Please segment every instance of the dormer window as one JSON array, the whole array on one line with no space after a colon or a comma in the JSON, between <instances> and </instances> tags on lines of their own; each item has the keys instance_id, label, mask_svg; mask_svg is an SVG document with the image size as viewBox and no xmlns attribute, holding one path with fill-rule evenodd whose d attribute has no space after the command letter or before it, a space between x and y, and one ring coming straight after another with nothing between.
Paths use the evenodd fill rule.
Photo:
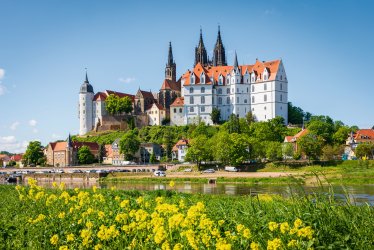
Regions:
<instances>
[{"instance_id":1,"label":"dormer window","mask_svg":"<svg viewBox=\"0 0 374 250\"><path fill-rule=\"evenodd\" d=\"M195 84L195 77L193 73L191 76L191 84Z\"/></svg>"},{"instance_id":2,"label":"dormer window","mask_svg":"<svg viewBox=\"0 0 374 250\"><path fill-rule=\"evenodd\" d=\"M218 81L219 85L222 85L223 83L223 77L224 76L220 75Z\"/></svg>"}]
</instances>

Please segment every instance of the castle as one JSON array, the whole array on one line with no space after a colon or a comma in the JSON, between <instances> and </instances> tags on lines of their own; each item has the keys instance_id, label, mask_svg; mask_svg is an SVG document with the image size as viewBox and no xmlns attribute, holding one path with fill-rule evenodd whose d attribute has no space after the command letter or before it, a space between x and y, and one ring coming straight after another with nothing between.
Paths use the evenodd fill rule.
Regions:
<instances>
[{"instance_id":1,"label":"castle","mask_svg":"<svg viewBox=\"0 0 374 250\"><path fill-rule=\"evenodd\" d=\"M169 120L171 125L182 125L194 123L201 120L208 124L213 123L210 115L215 107L220 111L221 120L226 120L233 114L240 118L245 117L247 113L251 112L257 121L265 121L279 116L283 117L286 124L288 120L288 82L282 60L264 61L257 60L253 65L239 65L236 53L234 58L234 62L232 66L227 65L225 49L222 41L220 29L218 28L217 40L213 52L212 60L210 61L204 44L201 28L198 46L195 49L195 55L194 68L185 72L177 81L176 74L176 64L173 58L171 42L169 45L168 58L165 69L165 78L158 93L152 93L148 91L140 90L134 95L107 90L103 92L94 93L93 87L89 82L86 72L86 78L80 89L79 98L79 111L80 129L79 134L83 135L94 129L121 129L121 120L107 113L105 107L105 100L111 93L120 97L128 96L132 100L133 106L132 116L136 117L136 125L161 125L162 121Z\"/></svg>"}]
</instances>

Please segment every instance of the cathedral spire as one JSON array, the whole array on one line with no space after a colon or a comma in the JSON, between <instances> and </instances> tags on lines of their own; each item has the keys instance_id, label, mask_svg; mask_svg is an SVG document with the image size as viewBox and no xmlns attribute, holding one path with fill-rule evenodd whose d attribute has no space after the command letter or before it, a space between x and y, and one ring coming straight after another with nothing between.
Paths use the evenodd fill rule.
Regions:
<instances>
[{"instance_id":1,"label":"cathedral spire","mask_svg":"<svg viewBox=\"0 0 374 250\"><path fill-rule=\"evenodd\" d=\"M167 65L170 66L174 63L172 49L171 40L169 43L168 61Z\"/></svg>"},{"instance_id":2,"label":"cathedral spire","mask_svg":"<svg viewBox=\"0 0 374 250\"><path fill-rule=\"evenodd\" d=\"M169 42L169 45L168 58L165 70L165 79L171 80L171 81L175 82L176 80L176 65L173 58L172 47L171 42Z\"/></svg>"},{"instance_id":3,"label":"cathedral spire","mask_svg":"<svg viewBox=\"0 0 374 250\"><path fill-rule=\"evenodd\" d=\"M234 65L234 69L238 68L238 63L237 54L235 50L235 54Z\"/></svg>"},{"instance_id":4,"label":"cathedral spire","mask_svg":"<svg viewBox=\"0 0 374 250\"><path fill-rule=\"evenodd\" d=\"M204 66L208 65L208 62L207 53L204 45L202 33L202 29L200 27L200 34L199 43L197 47L195 49L195 61L194 65L200 63Z\"/></svg>"},{"instance_id":5,"label":"cathedral spire","mask_svg":"<svg viewBox=\"0 0 374 250\"><path fill-rule=\"evenodd\" d=\"M218 30L217 39L213 53L213 66L226 66L227 64L226 60L225 51L222 41L220 30L220 26L218 26Z\"/></svg>"}]
</instances>

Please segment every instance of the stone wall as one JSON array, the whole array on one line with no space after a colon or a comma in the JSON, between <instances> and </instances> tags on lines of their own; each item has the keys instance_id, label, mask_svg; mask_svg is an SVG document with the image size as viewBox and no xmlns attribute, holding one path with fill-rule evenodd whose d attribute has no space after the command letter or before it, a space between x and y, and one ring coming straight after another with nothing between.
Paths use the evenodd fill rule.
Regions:
<instances>
[{"instance_id":1,"label":"stone wall","mask_svg":"<svg viewBox=\"0 0 374 250\"><path fill-rule=\"evenodd\" d=\"M131 115L127 115L111 116L107 115L102 117L101 123L102 124L97 127L97 131L118 130L124 130L128 129L128 125L127 121L131 118ZM148 116L145 114L140 114L142 115L138 115L134 116L135 122L135 127L140 128L148 125Z\"/></svg>"}]
</instances>

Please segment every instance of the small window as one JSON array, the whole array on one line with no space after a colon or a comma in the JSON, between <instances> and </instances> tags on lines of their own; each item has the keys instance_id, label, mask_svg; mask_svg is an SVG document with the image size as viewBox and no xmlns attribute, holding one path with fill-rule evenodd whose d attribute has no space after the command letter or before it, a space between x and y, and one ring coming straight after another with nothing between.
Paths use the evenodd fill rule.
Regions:
<instances>
[{"instance_id":1,"label":"small window","mask_svg":"<svg viewBox=\"0 0 374 250\"><path fill-rule=\"evenodd\" d=\"M205 112L205 106L202 106L201 108L201 112Z\"/></svg>"},{"instance_id":2,"label":"small window","mask_svg":"<svg viewBox=\"0 0 374 250\"><path fill-rule=\"evenodd\" d=\"M237 88L237 93L239 93L239 88Z\"/></svg>"},{"instance_id":3,"label":"small window","mask_svg":"<svg viewBox=\"0 0 374 250\"><path fill-rule=\"evenodd\" d=\"M249 88L247 86L247 94L249 92Z\"/></svg>"},{"instance_id":4,"label":"small window","mask_svg":"<svg viewBox=\"0 0 374 250\"><path fill-rule=\"evenodd\" d=\"M280 101L282 102L283 101L282 94L280 96Z\"/></svg>"},{"instance_id":5,"label":"small window","mask_svg":"<svg viewBox=\"0 0 374 250\"><path fill-rule=\"evenodd\" d=\"M179 112L182 113L182 108L181 109L180 107Z\"/></svg>"},{"instance_id":6,"label":"small window","mask_svg":"<svg viewBox=\"0 0 374 250\"><path fill-rule=\"evenodd\" d=\"M222 89L218 89L218 94L222 94Z\"/></svg>"},{"instance_id":7,"label":"small window","mask_svg":"<svg viewBox=\"0 0 374 250\"><path fill-rule=\"evenodd\" d=\"M85 106L85 102L83 102L83 106Z\"/></svg>"},{"instance_id":8,"label":"small window","mask_svg":"<svg viewBox=\"0 0 374 250\"><path fill-rule=\"evenodd\" d=\"M228 93L226 94L230 94L230 89L228 88L226 92Z\"/></svg>"},{"instance_id":9,"label":"small window","mask_svg":"<svg viewBox=\"0 0 374 250\"><path fill-rule=\"evenodd\" d=\"M234 88L232 88L231 93L234 93Z\"/></svg>"},{"instance_id":10,"label":"small window","mask_svg":"<svg viewBox=\"0 0 374 250\"><path fill-rule=\"evenodd\" d=\"M218 104L222 104L222 98L220 96L218 99Z\"/></svg>"},{"instance_id":11,"label":"small window","mask_svg":"<svg viewBox=\"0 0 374 250\"><path fill-rule=\"evenodd\" d=\"M267 84L264 84L264 89L266 92L267 88Z\"/></svg>"},{"instance_id":12,"label":"small window","mask_svg":"<svg viewBox=\"0 0 374 250\"><path fill-rule=\"evenodd\" d=\"M282 74L280 77L280 80L282 80Z\"/></svg>"},{"instance_id":13,"label":"small window","mask_svg":"<svg viewBox=\"0 0 374 250\"><path fill-rule=\"evenodd\" d=\"M205 104L205 96L201 96L201 104Z\"/></svg>"},{"instance_id":14,"label":"small window","mask_svg":"<svg viewBox=\"0 0 374 250\"><path fill-rule=\"evenodd\" d=\"M226 83L229 84L230 82L229 83L229 78L227 78Z\"/></svg>"},{"instance_id":15,"label":"small window","mask_svg":"<svg viewBox=\"0 0 374 250\"><path fill-rule=\"evenodd\" d=\"M239 103L239 98L238 96L236 102Z\"/></svg>"},{"instance_id":16,"label":"small window","mask_svg":"<svg viewBox=\"0 0 374 250\"><path fill-rule=\"evenodd\" d=\"M252 96L252 103L255 103L255 98L256 97Z\"/></svg>"},{"instance_id":17,"label":"small window","mask_svg":"<svg viewBox=\"0 0 374 250\"><path fill-rule=\"evenodd\" d=\"M193 96L190 96L190 104L194 104L194 100Z\"/></svg>"},{"instance_id":18,"label":"small window","mask_svg":"<svg viewBox=\"0 0 374 250\"><path fill-rule=\"evenodd\" d=\"M201 89L201 93L205 93L205 88L203 86Z\"/></svg>"},{"instance_id":19,"label":"small window","mask_svg":"<svg viewBox=\"0 0 374 250\"><path fill-rule=\"evenodd\" d=\"M227 97L227 99L226 103L229 104L230 104L230 97Z\"/></svg>"},{"instance_id":20,"label":"small window","mask_svg":"<svg viewBox=\"0 0 374 250\"><path fill-rule=\"evenodd\" d=\"M268 108L265 106L264 109L265 110Z\"/></svg>"},{"instance_id":21,"label":"small window","mask_svg":"<svg viewBox=\"0 0 374 250\"><path fill-rule=\"evenodd\" d=\"M265 93L264 98L264 102L267 102L267 95Z\"/></svg>"},{"instance_id":22,"label":"small window","mask_svg":"<svg viewBox=\"0 0 374 250\"><path fill-rule=\"evenodd\" d=\"M194 112L194 107L190 107L190 112Z\"/></svg>"},{"instance_id":23,"label":"small window","mask_svg":"<svg viewBox=\"0 0 374 250\"><path fill-rule=\"evenodd\" d=\"M174 113L178 112L177 111L176 107L175 109L174 107Z\"/></svg>"},{"instance_id":24,"label":"small window","mask_svg":"<svg viewBox=\"0 0 374 250\"><path fill-rule=\"evenodd\" d=\"M253 84L252 87L252 92L255 92L255 88Z\"/></svg>"},{"instance_id":25,"label":"small window","mask_svg":"<svg viewBox=\"0 0 374 250\"><path fill-rule=\"evenodd\" d=\"M247 99L244 99L244 103L247 103Z\"/></svg>"},{"instance_id":26,"label":"small window","mask_svg":"<svg viewBox=\"0 0 374 250\"><path fill-rule=\"evenodd\" d=\"M189 89L189 93L193 93L194 89L192 87Z\"/></svg>"},{"instance_id":27,"label":"small window","mask_svg":"<svg viewBox=\"0 0 374 250\"><path fill-rule=\"evenodd\" d=\"M282 83L280 83L280 90L282 90Z\"/></svg>"}]
</instances>

